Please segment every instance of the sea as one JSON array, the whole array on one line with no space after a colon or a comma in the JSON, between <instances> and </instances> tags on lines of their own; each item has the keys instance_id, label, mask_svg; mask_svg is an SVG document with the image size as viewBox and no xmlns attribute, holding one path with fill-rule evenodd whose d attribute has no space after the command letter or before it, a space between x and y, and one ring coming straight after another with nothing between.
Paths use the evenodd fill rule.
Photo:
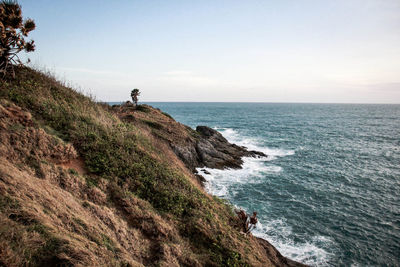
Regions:
<instances>
[{"instance_id":1,"label":"sea","mask_svg":"<svg viewBox=\"0 0 400 267\"><path fill-rule=\"evenodd\" d=\"M270 241L285 257L313 266L400 266L400 105L362 104L324 104L278 103L168 103L152 102L148 104L167 112L178 121L195 129L199 125L205 125L220 131L228 141L267 154L267 159L244 158L243 169L206 169L209 175L198 169L206 179L206 188L211 194L230 201L233 205L250 213L258 211L259 223L252 234Z\"/></svg>"}]
</instances>

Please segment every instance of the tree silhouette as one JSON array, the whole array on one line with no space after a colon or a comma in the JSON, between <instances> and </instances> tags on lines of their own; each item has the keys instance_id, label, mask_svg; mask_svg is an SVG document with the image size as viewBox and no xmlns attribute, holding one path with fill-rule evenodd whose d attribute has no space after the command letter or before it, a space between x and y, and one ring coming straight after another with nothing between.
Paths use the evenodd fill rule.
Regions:
<instances>
[{"instance_id":1,"label":"tree silhouette","mask_svg":"<svg viewBox=\"0 0 400 267\"><path fill-rule=\"evenodd\" d=\"M140 93L139 89L136 88L132 90L131 93L132 100L135 104L136 105L137 105L138 99L138 95L139 97Z\"/></svg>"},{"instance_id":2,"label":"tree silhouette","mask_svg":"<svg viewBox=\"0 0 400 267\"><path fill-rule=\"evenodd\" d=\"M14 76L13 64L21 63L17 54L23 50L27 52L31 52L35 50L34 40L25 41L24 37L27 37L30 32L35 29L35 24L33 20L28 18L23 22L21 7L16 1L8 0L4 0L0 2L0 72L4 75L11 70Z\"/></svg>"}]
</instances>

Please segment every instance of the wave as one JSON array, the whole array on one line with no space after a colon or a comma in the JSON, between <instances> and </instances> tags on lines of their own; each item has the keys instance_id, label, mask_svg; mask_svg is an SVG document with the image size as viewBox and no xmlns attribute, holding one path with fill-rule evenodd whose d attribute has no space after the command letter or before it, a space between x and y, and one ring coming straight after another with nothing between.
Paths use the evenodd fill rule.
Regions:
<instances>
[{"instance_id":1,"label":"wave","mask_svg":"<svg viewBox=\"0 0 400 267\"><path fill-rule=\"evenodd\" d=\"M327 252L328 248L332 246L334 242L329 238L322 236L313 236L309 242L295 242L293 236L292 228L283 221L285 220L274 220L264 225L260 221L253 232L255 236L268 240L272 244L285 256L302 263L313 266L325 266L329 264L329 262L333 255Z\"/></svg>"},{"instance_id":2,"label":"wave","mask_svg":"<svg viewBox=\"0 0 400 267\"><path fill-rule=\"evenodd\" d=\"M229 197L228 192L228 187L236 187L240 184L251 184L262 183L266 173L277 173L283 170L280 166L268 165L265 164L267 158L254 158L246 157L242 159L244 162L241 169L225 169L223 170L207 168L198 168L197 171L207 180L206 187L208 192L219 197Z\"/></svg>"},{"instance_id":3,"label":"wave","mask_svg":"<svg viewBox=\"0 0 400 267\"><path fill-rule=\"evenodd\" d=\"M294 155L296 151L274 148L269 148L262 145L262 140L252 137L241 136L236 130L229 128L214 128L222 133L229 142L246 147L251 150L261 151L268 155L268 158L253 158L247 157L243 159L242 169L228 169L222 170L206 168L197 168L198 172L206 178L206 190L213 195L229 200L234 204L234 199L237 192L245 185L263 183L268 175L275 175L283 171L282 167L273 164L273 160L282 157ZM258 237L265 239L272 243L283 255L297 261L310 265L327 265L328 261L331 256L326 248L332 245L332 241L326 237L318 236L312 237L309 242L300 243L294 241L296 238L290 226L285 223L285 219L264 222L260 220L253 234Z\"/></svg>"},{"instance_id":4,"label":"wave","mask_svg":"<svg viewBox=\"0 0 400 267\"><path fill-rule=\"evenodd\" d=\"M238 145L243 146L250 150L260 151L264 153L269 156L268 160L272 160L278 157L282 157L296 154L294 150L288 150L276 148L270 148L262 145L262 140L252 137L243 136L237 131L231 128L220 128L216 127L213 129L220 131L226 139L230 142Z\"/></svg>"}]
</instances>

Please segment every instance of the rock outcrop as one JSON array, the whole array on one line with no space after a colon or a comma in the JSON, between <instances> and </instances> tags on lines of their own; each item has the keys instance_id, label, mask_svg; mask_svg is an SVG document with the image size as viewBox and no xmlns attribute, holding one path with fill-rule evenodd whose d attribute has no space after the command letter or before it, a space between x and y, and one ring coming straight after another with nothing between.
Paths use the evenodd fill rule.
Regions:
<instances>
[{"instance_id":1,"label":"rock outcrop","mask_svg":"<svg viewBox=\"0 0 400 267\"><path fill-rule=\"evenodd\" d=\"M198 166L199 167L205 167L221 169L226 167L231 168L240 168L243 163L242 157L268 157L264 153L257 151L250 151L245 147L229 143L222 135L222 134L215 130L206 126L197 126L196 130L200 135L200 137L197 141L196 146L196 151L200 160Z\"/></svg>"},{"instance_id":2,"label":"rock outcrop","mask_svg":"<svg viewBox=\"0 0 400 267\"><path fill-rule=\"evenodd\" d=\"M231 206L207 194L201 186L201 176L193 173L196 167L227 168L240 168L243 156L266 156L261 153L249 151L244 148L231 144L215 130L201 126L195 130L180 123L164 112L146 105L133 106L129 104L119 106L97 103L75 91L60 84L53 78L29 68L16 66L16 77L10 80L0 79L0 266L294 266L292 262L284 257L270 244L241 232Z\"/></svg>"},{"instance_id":3,"label":"rock outcrop","mask_svg":"<svg viewBox=\"0 0 400 267\"><path fill-rule=\"evenodd\" d=\"M156 136L167 142L174 152L190 170L195 171L195 169L204 167L220 169L231 168L240 169L243 163L242 157L268 157L264 153L257 151L253 151L249 150L245 147L230 143L221 133L216 130L206 126L197 126L195 130L176 121L166 113L147 105L140 105L136 108L126 103L122 105L113 107L119 117L125 121L136 124L143 122L147 125Z\"/></svg>"},{"instance_id":4,"label":"rock outcrop","mask_svg":"<svg viewBox=\"0 0 400 267\"><path fill-rule=\"evenodd\" d=\"M250 151L245 147L229 143L218 131L206 126L197 126L194 132L194 137L190 142L182 143L171 142L170 144L174 151L178 156L190 169L194 169L198 167L206 167L219 169L230 168L240 169L243 163L242 157L268 157L264 153L256 151Z\"/></svg>"},{"instance_id":5,"label":"rock outcrop","mask_svg":"<svg viewBox=\"0 0 400 267\"><path fill-rule=\"evenodd\" d=\"M273 263L274 266L299 267L303 267L308 266L303 264L289 259L285 257L271 244L266 240L261 238L255 237L255 238L259 244L265 251L265 253Z\"/></svg>"}]
</instances>

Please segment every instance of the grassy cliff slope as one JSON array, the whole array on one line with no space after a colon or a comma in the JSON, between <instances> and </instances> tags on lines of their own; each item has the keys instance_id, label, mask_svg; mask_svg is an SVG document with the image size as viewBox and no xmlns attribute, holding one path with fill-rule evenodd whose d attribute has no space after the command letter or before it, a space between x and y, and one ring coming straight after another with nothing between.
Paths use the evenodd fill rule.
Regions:
<instances>
[{"instance_id":1,"label":"grassy cliff slope","mask_svg":"<svg viewBox=\"0 0 400 267\"><path fill-rule=\"evenodd\" d=\"M172 150L168 141L195 138L193 130L175 121L168 115L148 106L143 106L137 110L121 110L97 103L70 88L64 86L50 76L21 66L16 72L16 79L0 80L0 266L235 266L283 266L297 264L281 256L269 243L239 232L236 218L231 207L222 201L205 193L198 180Z\"/></svg>"}]
</instances>

